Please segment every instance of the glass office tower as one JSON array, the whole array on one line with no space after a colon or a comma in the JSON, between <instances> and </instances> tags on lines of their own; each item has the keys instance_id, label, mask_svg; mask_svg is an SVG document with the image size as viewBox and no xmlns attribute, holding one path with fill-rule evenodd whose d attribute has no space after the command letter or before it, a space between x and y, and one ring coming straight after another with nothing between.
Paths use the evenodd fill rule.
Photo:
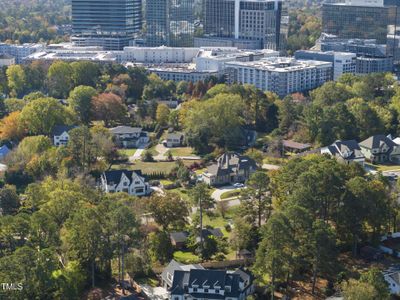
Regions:
<instances>
[{"instance_id":1,"label":"glass office tower","mask_svg":"<svg viewBox=\"0 0 400 300\"><path fill-rule=\"evenodd\" d=\"M288 22L288 18L282 19L284 13L282 1L254 0L203 0L204 24L204 33L206 37L215 37L230 38L240 40L247 40L258 41L262 48L277 50L282 50L285 44L285 40L287 35Z\"/></svg>"},{"instance_id":2,"label":"glass office tower","mask_svg":"<svg viewBox=\"0 0 400 300\"><path fill-rule=\"evenodd\" d=\"M73 34L71 40L79 46L100 46L107 50L121 50L124 46L128 46L136 34L140 32L142 27L141 8L141 0L72 0L72 26Z\"/></svg>"},{"instance_id":3,"label":"glass office tower","mask_svg":"<svg viewBox=\"0 0 400 300\"><path fill-rule=\"evenodd\" d=\"M146 0L146 46L161 46L163 45L173 47L189 47L193 46L194 28L194 14L193 10L194 6L194 0Z\"/></svg>"},{"instance_id":4,"label":"glass office tower","mask_svg":"<svg viewBox=\"0 0 400 300\"><path fill-rule=\"evenodd\" d=\"M350 3L338 3L334 4L324 4L322 11L322 25L324 33L333 34L341 38L376 39L377 43L382 44L386 44L389 25L392 21L389 15L390 11L389 7L383 6L372 6L364 5L361 3L354 4Z\"/></svg>"}]
</instances>

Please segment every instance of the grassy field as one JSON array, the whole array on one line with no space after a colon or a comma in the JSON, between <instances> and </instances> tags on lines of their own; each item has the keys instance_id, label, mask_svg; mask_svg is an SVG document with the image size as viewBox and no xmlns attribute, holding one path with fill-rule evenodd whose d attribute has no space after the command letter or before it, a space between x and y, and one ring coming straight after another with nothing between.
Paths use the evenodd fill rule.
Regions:
<instances>
[{"instance_id":1,"label":"grassy field","mask_svg":"<svg viewBox=\"0 0 400 300\"><path fill-rule=\"evenodd\" d=\"M193 152L193 148L189 147L178 147L176 148L170 148L170 150L173 156L195 156L195 154Z\"/></svg>"},{"instance_id":2,"label":"grassy field","mask_svg":"<svg viewBox=\"0 0 400 300\"><path fill-rule=\"evenodd\" d=\"M220 197L222 199L226 199L234 197L238 197L240 195L241 191L239 190L234 190L232 191L227 191L223 193Z\"/></svg>"},{"instance_id":3,"label":"grassy field","mask_svg":"<svg viewBox=\"0 0 400 300\"><path fill-rule=\"evenodd\" d=\"M172 169L176 166L176 162L147 162L137 161L129 168L132 169L141 170L143 174L151 174L157 172L162 172L167 174L171 172ZM187 160L183 160L183 163L188 166L194 163L192 162L194 161Z\"/></svg>"},{"instance_id":4,"label":"grassy field","mask_svg":"<svg viewBox=\"0 0 400 300\"><path fill-rule=\"evenodd\" d=\"M127 156L128 157L133 156L137 149L133 149L133 148L131 149L119 149L118 152L122 154Z\"/></svg>"},{"instance_id":5,"label":"grassy field","mask_svg":"<svg viewBox=\"0 0 400 300\"><path fill-rule=\"evenodd\" d=\"M176 251L173 256L176 261L187 264L193 263L197 263L201 262L201 259L196 255L190 252Z\"/></svg>"}]
</instances>

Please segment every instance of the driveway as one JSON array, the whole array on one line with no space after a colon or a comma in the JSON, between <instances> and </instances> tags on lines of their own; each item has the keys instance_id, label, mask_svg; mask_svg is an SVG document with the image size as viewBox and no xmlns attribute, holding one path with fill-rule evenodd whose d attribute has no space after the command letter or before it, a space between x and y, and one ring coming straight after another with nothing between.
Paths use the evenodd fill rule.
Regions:
<instances>
[{"instance_id":1,"label":"driveway","mask_svg":"<svg viewBox=\"0 0 400 300\"><path fill-rule=\"evenodd\" d=\"M140 160L141 158L142 153L144 152L147 146L147 144L143 144L141 145L140 145L133 155L129 157L129 161L134 162L132 161Z\"/></svg>"},{"instance_id":2,"label":"driveway","mask_svg":"<svg viewBox=\"0 0 400 300\"><path fill-rule=\"evenodd\" d=\"M170 149L166 148L161 142L161 144L157 144L155 147L155 149L158 153L155 157L154 155L154 159L158 161L162 161L168 159L165 156L166 152Z\"/></svg>"},{"instance_id":3,"label":"driveway","mask_svg":"<svg viewBox=\"0 0 400 300\"><path fill-rule=\"evenodd\" d=\"M222 200L221 199L221 195L228 191L239 190L244 189L242 188L237 188L231 185L229 186L224 186L216 189L211 195L212 198L216 201L223 201L226 199Z\"/></svg>"}]
</instances>

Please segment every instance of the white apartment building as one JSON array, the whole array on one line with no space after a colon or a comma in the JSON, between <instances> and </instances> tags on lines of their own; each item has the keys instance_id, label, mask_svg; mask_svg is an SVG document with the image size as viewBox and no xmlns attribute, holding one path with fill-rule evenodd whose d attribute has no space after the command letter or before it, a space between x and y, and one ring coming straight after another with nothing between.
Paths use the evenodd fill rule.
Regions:
<instances>
[{"instance_id":1,"label":"white apartment building","mask_svg":"<svg viewBox=\"0 0 400 300\"><path fill-rule=\"evenodd\" d=\"M0 43L0 54L5 54L13 56L15 59L15 63L20 65L23 61L23 59L31 54L44 49L44 45L41 44L27 43L21 45L13 44Z\"/></svg>"},{"instance_id":2,"label":"white apartment building","mask_svg":"<svg viewBox=\"0 0 400 300\"><path fill-rule=\"evenodd\" d=\"M285 57L276 57L274 58L268 58L257 61L249 62L230 62L226 63L228 77L228 81L232 83L251 84L262 90L274 92L281 97L298 92L305 92L318 87L332 79L332 63L328 62L316 61L310 60L308 61Z\"/></svg>"},{"instance_id":3,"label":"white apartment building","mask_svg":"<svg viewBox=\"0 0 400 300\"><path fill-rule=\"evenodd\" d=\"M193 59L198 53L200 49L198 48L189 48L169 47L161 46L159 47L125 47L123 51L116 52L117 57L117 61L122 63L131 62L136 62L149 64L164 63L188 63L193 61Z\"/></svg>"},{"instance_id":4,"label":"white apartment building","mask_svg":"<svg viewBox=\"0 0 400 300\"><path fill-rule=\"evenodd\" d=\"M356 73L357 57L355 53L346 52L328 51L318 51L304 50L300 50L295 52L295 58L301 60L312 60L323 61L332 63L333 67L333 79L336 80L343 74L347 73L354 74Z\"/></svg>"}]
</instances>

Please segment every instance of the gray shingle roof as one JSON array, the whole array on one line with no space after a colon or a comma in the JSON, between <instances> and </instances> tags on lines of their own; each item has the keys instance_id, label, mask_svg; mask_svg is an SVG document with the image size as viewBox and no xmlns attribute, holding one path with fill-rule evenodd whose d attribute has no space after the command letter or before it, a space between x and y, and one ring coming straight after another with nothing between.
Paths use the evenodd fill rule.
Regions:
<instances>
[{"instance_id":1,"label":"gray shingle roof","mask_svg":"<svg viewBox=\"0 0 400 300\"><path fill-rule=\"evenodd\" d=\"M188 239L189 233L185 231L182 231L178 232L171 232L170 235L171 240L172 240L176 243L184 243Z\"/></svg>"},{"instance_id":2,"label":"gray shingle roof","mask_svg":"<svg viewBox=\"0 0 400 300\"><path fill-rule=\"evenodd\" d=\"M123 126L116 126L118 127L111 128L109 129L112 134L131 134L138 133L142 132L142 128L137 127Z\"/></svg>"},{"instance_id":3,"label":"gray shingle roof","mask_svg":"<svg viewBox=\"0 0 400 300\"><path fill-rule=\"evenodd\" d=\"M108 170L110 171L106 171L102 174L104 175L107 182L107 183L114 182L115 184L120 182L121 180L122 174L125 174L126 177L130 179L130 183L132 183L132 177L133 173L137 174L138 176L142 176L141 170L133 170L135 171L127 170Z\"/></svg>"},{"instance_id":4,"label":"gray shingle roof","mask_svg":"<svg viewBox=\"0 0 400 300\"><path fill-rule=\"evenodd\" d=\"M68 132L73 129L77 127L78 126L72 125L73 126L63 125L57 125L53 128L52 135L54 136L58 136L65 132Z\"/></svg>"},{"instance_id":5,"label":"gray shingle roof","mask_svg":"<svg viewBox=\"0 0 400 300\"><path fill-rule=\"evenodd\" d=\"M370 149L379 148L382 144L383 143L387 144L389 147L393 147L397 145L390 139L384 135L380 134L381 135L375 135L370 137L363 141L359 143L359 145L365 148Z\"/></svg>"},{"instance_id":6,"label":"gray shingle roof","mask_svg":"<svg viewBox=\"0 0 400 300\"><path fill-rule=\"evenodd\" d=\"M254 160L245 155L241 155L235 152L228 152L223 154L217 158L217 163L211 165L207 167L207 172L216 176L221 176L236 172L242 169L256 168L256 164Z\"/></svg>"}]
</instances>

